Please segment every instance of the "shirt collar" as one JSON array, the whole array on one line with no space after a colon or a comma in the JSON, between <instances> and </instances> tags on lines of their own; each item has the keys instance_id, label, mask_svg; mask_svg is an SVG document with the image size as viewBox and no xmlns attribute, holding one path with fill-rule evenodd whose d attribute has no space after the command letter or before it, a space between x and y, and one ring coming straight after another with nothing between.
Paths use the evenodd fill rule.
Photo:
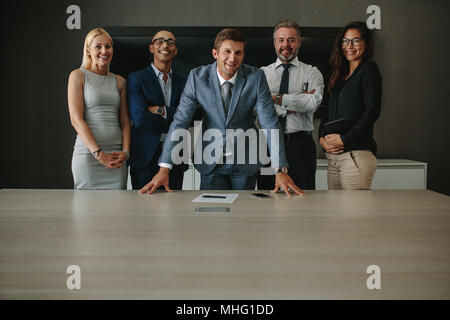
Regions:
<instances>
[{"instance_id":1,"label":"shirt collar","mask_svg":"<svg viewBox=\"0 0 450 320\"><path fill-rule=\"evenodd\" d=\"M155 66L153 62L152 61L151 65L154 71L157 76L157 77L162 78L163 74L163 72L162 72ZM171 68L168 74L168 78L171 78L172 74L172 70Z\"/></svg>"},{"instance_id":2,"label":"shirt collar","mask_svg":"<svg viewBox=\"0 0 450 320\"><path fill-rule=\"evenodd\" d=\"M296 67L299 67L300 63L299 62L298 57L296 57L289 63ZM275 69L276 69L282 65L283 63L278 57L275 64Z\"/></svg>"},{"instance_id":3,"label":"shirt collar","mask_svg":"<svg viewBox=\"0 0 450 320\"><path fill-rule=\"evenodd\" d=\"M239 70L236 72L230 80L225 80L220 74L217 68L216 70L219 80L220 85L221 87L223 83L227 81L233 84L234 87L234 85L236 80L237 74Z\"/></svg>"}]
</instances>

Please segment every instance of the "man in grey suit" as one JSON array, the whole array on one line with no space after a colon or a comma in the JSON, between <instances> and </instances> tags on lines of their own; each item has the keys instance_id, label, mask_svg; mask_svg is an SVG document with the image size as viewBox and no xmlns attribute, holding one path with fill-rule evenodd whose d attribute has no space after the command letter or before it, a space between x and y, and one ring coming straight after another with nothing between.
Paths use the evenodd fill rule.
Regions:
<instances>
[{"instance_id":1,"label":"man in grey suit","mask_svg":"<svg viewBox=\"0 0 450 320\"><path fill-rule=\"evenodd\" d=\"M194 158L195 167L201 174L201 190L238 190L242 189L254 190L258 173L261 166L260 160L255 162L250 160L255 152L249 152L254 145L259 145L259 141L245 144L244 148L229 147L230 140L227 133L231 131L257 131L252 115L255 110L262 128L267 130L267 141L270 151L273 168L276 174L275 188L271 192L276 192L282 187L286 194L290 195L289 189L302 196L303 191L297 187L289 176L282 137L278 134L280 127L266 79L264 74L260 69L243 64L245 45L245 38L237 29L224 29L217 34L212 52L213 56L217 61L213 64L196 68L191 71L189 76L173 121L170 127L159 162L160 170L147 185L141 189L140 193L153 193L160 185L164 186L166 191L172 191L169 187L169 172L173 164L171 156L176 141L172 141L173 133L181 129L187 129L191 123L197 109L200 108L203 115L202 132L206 134L210 128L220 133L209 143L203 139L198 142L202 144L201 150L205 151L213 145L219 144L218 152L214 154L214 162L203 159L199 162ZM240 138L232 137L235 143ZM239 161L243 156L245 161Z\"/></svg>"}]
</instances>

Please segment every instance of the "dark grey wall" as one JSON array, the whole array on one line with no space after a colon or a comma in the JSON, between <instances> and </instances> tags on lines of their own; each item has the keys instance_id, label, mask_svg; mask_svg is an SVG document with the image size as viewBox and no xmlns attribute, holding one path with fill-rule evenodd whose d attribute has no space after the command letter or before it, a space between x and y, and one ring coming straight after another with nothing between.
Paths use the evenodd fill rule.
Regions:
<instances>
[{"instance_id":1,"label":"dark grey wall","mask_svg":"<svg viewBox=\"0 0 450 320\"><path fill-rule=\"evenodd\" d=\"M367 20L366 7L376 3L381 9L381 30L375 32L377 48L374 60L379 64L383 77L384 92L381 116L376 125L375 137L379 146L379 158L404 158L428 162L428 188L450 195L449 166L450 153L448 148L450 137L446 123L449 119L449 51L447 15L450 10L450 3L446 1L363 1L286 0L282 1L264 0L239 1L182 0L101 1L15 1L2 4L2 81L1 136L2 140L1 173L1 185L10 188L73 188L70 165L72 149L76 135L70 124L67 106L67 80L69 72L80 66L83 40L89 30L98 26L271 26L282 18L291 17L302 25L331 27L342 26L351 20ZM81 30L70 31L66 27L66 7L74 3L81 7L82 21Z\"/></svg>"}]
</instances>

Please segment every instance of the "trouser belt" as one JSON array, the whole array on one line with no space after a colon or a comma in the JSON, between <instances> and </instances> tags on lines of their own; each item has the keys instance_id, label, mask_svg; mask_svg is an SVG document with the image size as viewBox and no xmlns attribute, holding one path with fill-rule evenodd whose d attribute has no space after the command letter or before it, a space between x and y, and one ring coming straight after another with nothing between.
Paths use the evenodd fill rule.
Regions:
<instances>
[{"instance_id":1,"label":"trouser belt","mask_svg":"<svg viewBox=\"0 0 450 320\"><path fill-rule=\"evenodd\" d=\"M295 131L297 132L289 133L284 133L284 136L285 140L292 140L297 138L301 136L304 136L311 135L311 131Z\"/></svg>"}]
</instances>

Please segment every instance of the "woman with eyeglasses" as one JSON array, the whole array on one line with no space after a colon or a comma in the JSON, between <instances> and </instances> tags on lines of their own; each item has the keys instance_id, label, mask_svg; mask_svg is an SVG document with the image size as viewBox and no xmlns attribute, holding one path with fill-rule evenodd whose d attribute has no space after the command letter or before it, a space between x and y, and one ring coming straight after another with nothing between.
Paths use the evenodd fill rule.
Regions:
<instances>
[{"instance_id":1,"label":"woman with eyeglasses","mask_svg":"<svg viewBox=\"0 0 450 320\"><path fill-rule=\"evenodd\" d=\"M349 23L338 33L330 59L330 63L332 70L328 88L330 98L319 128L319 142L323 149L328 160L328 189L370 189L372 181L377 165L376 153L377 146L373 136L374 124L380 114L382 87L382 82L380 73L376 63L370 60L374 52L374 42L370 31L364 22L357 21Z\"/></svg>"},{"instance_id":2,"label":"woman with eyeglasses","mask_svg":"<svg viewBox=\"0 0 450 320\"><path fill-rule=\"evenodd\" d=\"M71 122L77 133L72 160L72 170L75 189L126 189L128 173L126 162L130 148L130 119L128 113L126 94L126 80L122 77L109 72L109 68L113 55L113 42L111 36L103 29L97 28L92 30L87 34L83 49L83 61L81 67L70 74L68 85L68 103Z\"/></svg>"}]
</instances>

